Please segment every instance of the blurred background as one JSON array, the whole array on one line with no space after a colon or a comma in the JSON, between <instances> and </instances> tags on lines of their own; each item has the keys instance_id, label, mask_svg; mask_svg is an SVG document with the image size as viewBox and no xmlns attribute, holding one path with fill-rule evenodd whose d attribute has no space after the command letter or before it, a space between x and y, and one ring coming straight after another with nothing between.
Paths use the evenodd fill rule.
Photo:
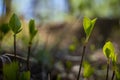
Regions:
<instances>
[{"instance_id":1,"label":"blurred background","mask_svg":"<svg viewBox=\"0 0 120 80\"><path fill-rule=\"evenodd\" d=\"M53 80L75 80L78 72L79 65L81 58L82 49L84 40L85 40L85 34L83 30L83 26L82 21L84 16L86 16L90 18L90 19L97 18L97 21L95 25L95 28L92 33L91 37L87 46L85 57L85 60L93 66L95 70L93 74L90 76L90 80L98 80L105 79L105 73L104 75L106 68L106 59L103 54L102 49L103 46L105 42L109 40L112 41L116 49L116 52L118 56L118 63L120 63L120 34L120 0L0 0L0 53L1 55L7 52L8 53L12 53L13 51L13 34L10 30L8 26L8 23L10 18L13 13L16 13L19 17L22 24L22 32L17 35L17 51L18 55L25 57L27 56L27 50L28 42L29 38L28 23L30 19L34 19L36 23L36 28L38 29L38 33L33 41L31 58L32 61L37 63L35 66L41 67L41 65L44 65L41 70L46 72L46 68L48 72L50 70L53 77Z\"/></svg>"}]
</instances>

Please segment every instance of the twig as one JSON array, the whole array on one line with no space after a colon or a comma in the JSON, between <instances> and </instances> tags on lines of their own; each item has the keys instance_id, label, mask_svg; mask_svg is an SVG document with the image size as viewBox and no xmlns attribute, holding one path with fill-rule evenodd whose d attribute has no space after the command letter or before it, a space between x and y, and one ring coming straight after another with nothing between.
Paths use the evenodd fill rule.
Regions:
<instances>
[{"instance_id":1,"label":"twig","mask_svg":"<svg viewBox=\"0 0 120 80\"><path fill-rule=\"evenodd\" d=\"M79 80L81 71L83 60L85 53L86 45L84 45L83 48L82 56L80 64L79 71L78 75L77 80Z\"/></svg>"},{"instance_id":2,"label":"twig","mask_svg":"<svg viewBox=\"0 0 120 80\"><path fill-rule=\"evenodd\" d=\"M16 34L14 34L14 56L16 62Z\"/></svg>"},{"instance_id":3,"label":"twig","mask_svg":"<svg viewBox=\"0 0 120 80\"><path fill-rule=\"evenodd\" d=\"M108 76L109 72L109 67L110 59L108 57L107 65L107 69L106 80L108 80L109 74Z\"/></svg>"},{"instance_id":4,"label":"twig","mask_svg":"<svg viewBox=\"0 0 120 80\"><path fill-rule=\"evenodd\" d=\"M114 80L115 72L115 71L114 69L111 80Z\"/></svg>"},{"instance_id":5,"label":"twig","mask_svg":"<svg viewBox=\"0 0 120 80\"><path fill-rule=\"evenodd\" d=\"M31 44L33 43L29 42L28 50L27 61L27 70L30 70L30 63L29 63L31 50Z\"/></svg>"}]
</instances>

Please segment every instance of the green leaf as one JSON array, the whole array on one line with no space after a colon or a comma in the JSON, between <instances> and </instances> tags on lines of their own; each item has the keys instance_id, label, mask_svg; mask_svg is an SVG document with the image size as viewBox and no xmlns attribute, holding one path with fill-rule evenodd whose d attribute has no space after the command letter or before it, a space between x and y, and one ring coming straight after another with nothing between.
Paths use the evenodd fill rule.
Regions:
<instances>
[{"instance_id":1,"label":"green leaf","mask_svg":"<svg viewBox=\"0 0 120 80\"><path fill-rule=\"evenodd\" d=\"M37 30L35 28L35 21L31 19L29 22L29 32L30 36L30 40L31 42L37 33Z\"/></svg>"},{"instance_id":2,"label":"green leaf","mask_svg":"<svg viewBox=\"0 0 120 80\"><path fill-rule=\"evenodd\" d=\"M15 14L14 13L10 19L9 24L9 26L14 33L15 34L19 33L21 31L20 27L21 29L21 24L19 19L17 15Z\"/></svg>"},{"instance_id":3,"label":"green leaf","mask_svg":"<svg viewBox=\"0 0 120 80\"><path fill-rule=\"evenodd\" d=\"M115 73L116 79L114 80L120 80L120 67L118 65L115 71Z\"/></svg>"},{"instance_id":4,"label":"green leaf","mask_svg":"<svg viewBox=\"0 0 120 80\"><path fill-rule=\"evenodd\" d=\"M114 53L115 54L111 54L111 57L110 55L112 62L113 66L116 66L117 59L117 55Z\"/></svg>"},{"instance_id":5,"label":"green leaf","mask_svg":"<svg viewBox=\"0 0 120 80\"><path fill-rule=\"evenodd\" d=\"M84 32L85 30L86 36L86 42L88 42L88 40L94 27L95 21L96 23L97 18L96 18L92 20L88 19L90 18L84 17L83 22Z\"/></svg>"},{"instance_id":6,"label":"green leaf","mask_svg":"<svg viewBox=\"0 0 120 80\"><path fill-rule=\"evenodd\" d=\"M108 43L107 41L103 47L103 51L104 55L108 58L115 58L114 47L112 43L113 42L108 41Z\"/></svg>"},{"instance_id":7,"label":"green leaf","mask_svg":"<svg viewBox=\"0 0 120 80\"><path fill-rule=\"evenodd\" d=\"M84 61L83 65L84 69L83 75L85 78L89 78L94 72L94 68L92 68L92 67L88 62Z\"/></svg>"},{"instance_id":8,"label":"green leaf","mask_svg":"<svg viewBox=\"0 0 120 80\"><path fill-rule=\"evenodd\" d=\"M20 80L30 80L30 71L26 71L28 72L22 72L22 74L19 79Z\"/></svg>"},{"instance_id":9,"label":"green leaf","mask_svg":"<svg viewBox=\"0 0 120 80\"><path fill-rule=\"evenodd\" d=\"M3 65L3 70L4 80L17 80L18 74L18 70L19 72L18 68L19 70L18 62L11 62L13 63Z\"/></svg>"},{"instance_id":10,"label":"green leaf","mask_svg":"<svg viewBox=\"0 0 120 80\"><path fill-rule=\"evenodd\" d=\"M91 20L89 18L85 17L84 16L83 22L83 26L87 37L89 34L89 30L91 29L89 29L91 25Z\"/></svg>"}]
</instances>

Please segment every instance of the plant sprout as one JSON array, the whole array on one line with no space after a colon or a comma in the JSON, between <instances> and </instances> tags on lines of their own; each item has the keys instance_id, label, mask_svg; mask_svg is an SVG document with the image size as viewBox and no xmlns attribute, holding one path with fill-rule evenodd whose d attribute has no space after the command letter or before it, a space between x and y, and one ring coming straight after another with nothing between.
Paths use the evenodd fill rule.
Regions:
<instances>
[{"instance_id":1,"label":"plant sprout","mask_svg":"<svg viewBox=\"0 0 120 80\"><path fill-rule=\"evenodd\" d=\"M115 52L114 47L112 43L113 42L108 41L108 43L107 41L103 47L103 52L104 54L107 58L107 69L106 80L108 80L109 68L110 62L110 58L112 61L113 67L115 68L116 67L116 63L117 61ZM115 70L114 68L112 78L111 79L113 80L114 78Z\"/></svg>"},{"instance_id":2,"label":"plant sprout","mask_svg":"<svg viewBox=\"0 0 120 80\"><path fill-rule=\"evenodd\" d=\"M93 30L95 23L97 19L98 18L96 18L92 20L88 19L90 18L84 17L83 22L83 27L86 34L86 38L85 42L87 43L90 37L91 33Z\"/></svg>"},{"instance_id":3,"label":"plant sprout","mask_svg":"<svg viewBox=\"0 0 120 80\"><path fill-rule=\"evenodd\" d=\"M79 80L80 75L82 66L83 60L85 54L86 44L87 44L90 37L92 31L94 27L95 21L96 23L97 18L96 18L92 20L88 19L90 18L84 17L83 22L83 26L86 36L85 42L83 48L82 56L80 64L79 71L78 75L77 80Z\"/></svg>"},{"instance_id":4,"label":"plant sprout","mask_svg":"<svg viewBox=\"0 0 120 80\"><path fill-rule=\"evenodd\" d=\"M31 19L29 22L29 31L30 37L29 41L28 50L27 63L27 69L30 70L29 66L30 64L29 63L30 53L32 42L32 41L37 33L37 30L35 28L35 21Z\"/></svg>"},{"instance_id":5,"label":"plant sprout","mask_svg":"<svg viewBox=\"0 0 120 80\"><path fill-rule=\"evenodd\" d=\"M14 34L14 51L15 61L16 59L16 34L18 34L22 29L21 28L21 24L19 19L17 15L14 13L10 19L9 24L10 29L11 29Z\"/></svg>"}]
</instances>

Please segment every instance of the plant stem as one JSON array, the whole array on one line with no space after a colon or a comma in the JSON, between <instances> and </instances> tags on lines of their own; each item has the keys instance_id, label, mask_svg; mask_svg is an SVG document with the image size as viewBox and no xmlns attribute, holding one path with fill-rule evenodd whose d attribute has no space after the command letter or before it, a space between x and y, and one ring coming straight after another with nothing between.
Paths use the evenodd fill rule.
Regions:
<instances>
[{"instance_id":1,"label":"plant stem","mask_svg":"<svg viewBox=\"0 0 120 80\"><path fill-rule=\"evenodd\" d=\"M31 49L31 44L33 43L29 42L28 49L27 62L27 70L30 70L30 63L29 62Z\"/></svg>"},{"instance_id":2,"label":"plant stem","mask_svg":"<svg viewBox=\"0 0 120 80\"><path fill-rule=\"evenodd\" d=\"M14 34L14 56L16 62L16 34Z\"/></svg>"},{"instance_id":3,"label":"plant stem","mask_svg":"<svg viewBox=\"0 0 120 80\"><path fill-rule=\"evenodd\" d=\"M114 80L115 72L115 71L114 69L111 80Z\"/></svg>"},{"instance_id":4,"label":"plant stem","mask_svg":"<svg viewBox=\"0 0 120 80\"><path fill-rule=\"evenodd\" d=\"M86 45L84 45L83 48L82 57L80 62L79 73L78 72L77 80L79 80L81 71L83 60L85 53Z\"/></svg>"},{"instance_id":5,"label":"plant stem","mask_svg":"<svg viewBox=\"0 0 120 80\"><path fill-rule=\"evenodd\" d=\"M108 80L108 79L109 75L108 77L109 71L109 67L110 59L108 57L107 65L107 69L106 80Z\"/></svg>"}]
</instances>

